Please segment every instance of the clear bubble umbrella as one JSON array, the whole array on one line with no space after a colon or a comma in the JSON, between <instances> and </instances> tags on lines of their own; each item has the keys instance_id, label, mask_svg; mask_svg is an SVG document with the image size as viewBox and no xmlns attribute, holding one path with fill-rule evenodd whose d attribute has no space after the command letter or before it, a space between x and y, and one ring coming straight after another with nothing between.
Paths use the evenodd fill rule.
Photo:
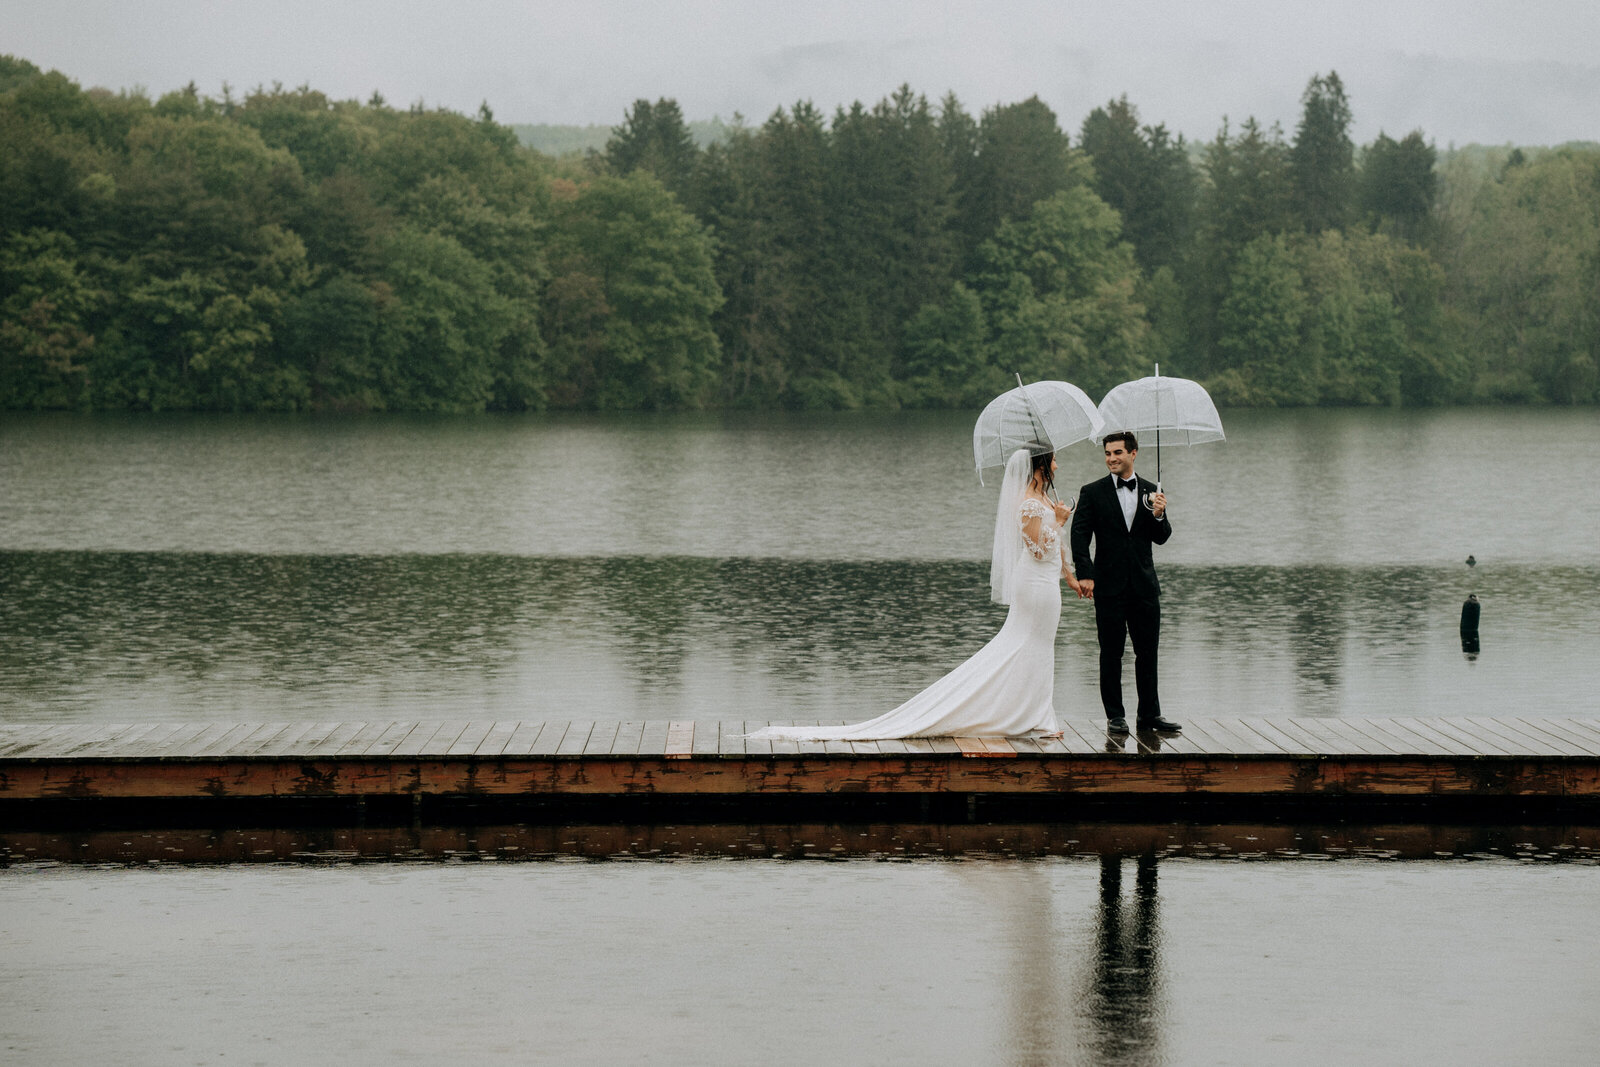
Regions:
<instances>
[{"instance_id":1,"label":"clear bubble umbrella","mask_svg":"<svg viewBox=\"0 0 1600 1067\"><path fill-rule=\"evenodd\" d=\"M1097 408L1107 433L1129 430L1137 435L1155 432L1158 492L1161 485L1160 451L1164 435L1167 443L1188 445L1225 440L1217 408L1203 387L1192 380L1160 376L1158 363L1154 375L1118 385L1105 396Z\"/></svg>"},{"instance_id":2,"label":"clear bubble umbrella","mask_svg":"<svg viewBox=\"0 0 1600 1067\"><path fill-rule=\"evenodd\" d=\"M1101 417L1095 405L1079 387L1063 381L1040 381L1024 385L1018 375L1018 387L1000 395L989 403L979 417L974 429L973 444L975 464L981 481L986 470L1004 466L1011 454L1021 447L1033 454L1058 451L1076 442L1100 436L1102 428Z\"/></svg>"}]
</instances>

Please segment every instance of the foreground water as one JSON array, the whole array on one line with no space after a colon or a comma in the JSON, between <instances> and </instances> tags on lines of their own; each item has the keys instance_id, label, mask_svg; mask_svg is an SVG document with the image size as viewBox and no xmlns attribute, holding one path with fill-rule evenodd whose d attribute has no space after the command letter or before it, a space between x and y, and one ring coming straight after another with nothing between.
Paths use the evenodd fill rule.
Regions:
<instances>
[{"instance_id":1,"label":"foreground water","mask_svg":"<svg viewBox=\"0 0 1600 1067\"><path fill-rule=\"evenodd\" d=\"M960 415L465 419L97 418L5 416L0 431L0 719L25 720L488 718L795 719L868 716L893 706L977 649L1001 622L984 589L994 494L971 473L969 419ZM1596 714L1594 648L1600 636L1599 421L1592 410L1228 412L1228 442L1161 453L1177 534L1157 555L1164 582L1163 688L1169 715ZM1092 609L1069 602L1058 646L1057 707L1064 715L1097 715ZM1464 656L1456 629L1468 593L1483 599L1482 653ZM1064 453L1064 487L1101 474L1092 449ZM1154 448L1145 445L1139 469L1153 474Z\"/></svg>"},{"instance_id":2,"label":"foreground water","mask_svg":"<svg viewBox=\"0 0 1600 1067\"><path fill-rule=\"evenodd\" d=\"M1594 828L1162 826L525 826L380 829L0 832L0 1060L52 1064L504 1062L1176 1064L1589 1062L1599 1037ZM0 720L495 718L809 718L876 714L961 660L1000 624L984 590L993 492L971 478L965 418L949 416L687 419L117 419L7 416L0 422ZM1228 443L1163 454L1177 535L1158 557L1166 589L1163 680L1169 715L1597 714L1593 650L1600 635L1600 422L1591 411L1227 413ZM1068 603L1058 647L1057 708L1095 715L1092 612ZM1456 619L1468 592L1483 599L1482 653L1463 654ZM1066 455L1064 485L1099 475L1090 451Z\"/></svg>"},{"instance_id":3,"label":"foreground water","mask_svg":"<svg viewBox=\"0 0 1600 1067\"><path fill-rule=\"evenodd\" d=\"M0 1049L15 1063L524 1063L1177 1064L1590 1062L1600 1033L1600 974L1590 961L1600 930L1592 865L1523 865L1514 860L1258 862L1109 856L1026 860L577 862L0 870L0 931L8 948L0 977Z\"/></svg>"}]
</instances>

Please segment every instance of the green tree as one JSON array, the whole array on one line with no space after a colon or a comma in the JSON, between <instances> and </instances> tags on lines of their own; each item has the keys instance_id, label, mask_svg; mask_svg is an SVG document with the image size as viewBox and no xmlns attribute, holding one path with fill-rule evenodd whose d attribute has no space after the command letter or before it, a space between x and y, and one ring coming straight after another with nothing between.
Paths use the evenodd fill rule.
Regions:
<instances>
[{"instance_id":1,"label":"green tree","mask_svg":"<svg viewBox=\"0 0 1600 1067\"><path fill-rule=\"evenodd\" d=\"M711 240L704 230L651 175L639 173L623 178L606 176L556 197L551 248L552 281L546 295L546 336L550 338L553 401L602 409L669 410L704 406L714 393L720 354L710 319L721 301L713 272Z\"/></svg>"},{"instance_id":2,"label":"green tree","mask_svg":"<svg viewBox=\"0 0 1600 1067\"><path fill-rule=\"evenodd\" d=\"M1313 76L1302 96L1302 114L1290 154L1290 165L1295 210L1306 231L1316 233L1329 229L1342 229L1348 224L1354 204L1356 188L1353 145L1349 133L1352 115L1342 82L1336 72L1331 71L1325 76Z\"/></svg>"},{"instance_id":3,"label":"green tree","mask_svg":"<svg viewBox=\"0 0 1600 1067\"><path fill-rule=\"evenodd\" d=\"M1036 96L1019 103L993 107L984 111L979 125L977 155L969 167L957 169L955 189L957 229L962 238L961 247L973 256L981 243L993 236L1003 220L1026 220L1034 205L1087 178L1084 172L1069 165L1069 138L1060 128L1055 113Z\"/></svg>"},{"instance_id":4,"label":"green tree","mask_svg":"<svg viewBox=\"0 0 1600 1067\"><path fill-rule=\"evenodd\" d=\"M1435 147L1424 141L1421 131L1413 131L1397 142L1382 133L1363 153L1359 184L1361 210L1373 228L1388 232L1413 243L1421 243L1429 237L1428 225L1438 196Z\"/></svg>"},{"instance_id":5,"label":"green tree","mask_svg":"<svg viewBox=\"0 0 1600 1067\"><path fill-rule=\"evenodd\" d=\"M1147 272L1176 263L1190 236L1196 189L1195 174L1182 136L1173 139L1163 125L1140 127L1136 110L1124 96L1094 110L1084 119L1079 145L1094 163L1093 187L1096 193L1122 216L1124 235L1134 246L1139 263Z\"/></svg>"},{"instance_id":6,"label":"green tree","mask_svg":"<svg viewBox=\"0 0 1600 1067\"><path fill-rule=\"evenodd\" d=\"M102 296L92 288L79 263L76 244L70 237L55 231L33 230L9 236L0 247L0 408L58 409L83 407L87 400L88 368L86 360L95 342L83 325Z\"/></svg>"},{"instance_id":7,"label":"green tree","mask_svg":"<svg viewBox=\"0 0 1600 1067\"><path fill-rule=\"evenodd\" d=\"M1025 378L1069 380L1092 392L1105 390L1137 373L1148 357L1148 325L1134 296L1139 275L1131 246L1120 240L1119 216L1082 183L1038 203L1025 221L1008 221L980 251L985 264L977 280L991 332L992 360L1006 372L1021 372ZM1073 166L1080 173L1088 168L1080 161Z\"/></svg>"},{"instance_id":8,"label":"green tree","mask_svg":"<svg viewBox=\"0 0 1600 1067\"><path fill-rule=\"evenodd\" d=\"M643 170L653 175L669 190L682 197L689 187L697 161L698 149L676 101L664 98L653 104L644 99L637 99L621 125L615 128L603 154L605 165L612 174L624 175Z\"/></svg>"},{"instance_id":9,"label":"green tree","mask_svg":"<svg viewBox=\"0 0 1600 1067\"><path fill-rule=\"evenodd\" d=\"M926 304L906 324L905 361L901 392L903 402L910 407L944 408L981 405L1005 388L1005 375L989 360L987 321L978 295L958 281L942 301Z\"/></svg>"},{"instance_id":10,"label":"green tree","mask_svg":"<svg viewBox=\"0 0 1600 1067\"><path fill-rule=\"evenodd\" d=\"M1482 182L1468 203L1467 225L1445 260L1450 282L1446 300L1452 312L1453 342L1470 355L1478 370L1480 396L1494 400L1546 400L1564 403L1587 403L1596 400L1600 354L1600 206L1600 151L1563 149L1503 170L1498 179Z\"/></svg>"},{"instance_id":11,"label":"green tree","mask_svg":"<svg viewBox=\"0 0 1600 1067\"><path fill-rule=\"evenodd\" d=\"M1309 307L1297 258L1283 234L1262 234L1245 247L1236 258L1227 292L1218 311L1218 371L1207 384L1220 403L1234 405L1303 405L1316 401L1320 368L1310 364L1300 333Z\"/></svg>"}]
</instances>

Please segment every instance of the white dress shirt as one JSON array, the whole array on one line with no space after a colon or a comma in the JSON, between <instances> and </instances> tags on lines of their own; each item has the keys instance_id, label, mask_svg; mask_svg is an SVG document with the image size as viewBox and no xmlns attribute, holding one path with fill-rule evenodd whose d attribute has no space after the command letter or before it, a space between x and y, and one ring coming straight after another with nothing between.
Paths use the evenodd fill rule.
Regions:
<instances>
[{"instance_id":1,"label":"white dress shirt","mask_svg":"<svg viewBox=\"0 0 1600 1067\"><path fill-rule=\"evenodd\" d=\"M1113 489L1121 507L1125 522L1125 527L1131 532L1139 501L1139 493L1137 489L1137 478L1136 474L1130 476L1136 483L1135 489L1131 491L1120 488L1118 475L1112 474Z\"/></svg>"}]
</instances>

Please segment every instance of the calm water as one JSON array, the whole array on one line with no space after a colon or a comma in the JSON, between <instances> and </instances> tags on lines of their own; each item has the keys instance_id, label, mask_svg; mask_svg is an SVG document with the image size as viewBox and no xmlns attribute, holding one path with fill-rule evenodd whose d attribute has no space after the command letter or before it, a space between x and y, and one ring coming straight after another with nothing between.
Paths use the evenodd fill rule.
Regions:
<instances>
[{"instance_id":1,"label":"calm water","mask_svg":"<svg viewBox=\"0 0 1600 1067\"><path fill-rule=\"evenodd\" d=\"M560 862L0 870L0 928L7 954L0 976L0 1051L16 1063L236 1063L1097 1064L1591 1064L1600 1032L1594 866L1483 860L1222 861L1105 854L1098 859Z\"/></svg>"},{"instance_id":2,"label":"calm water","mask_svg":"<svg viewBox=\"0 0 1600 1067\"><path fill-rule=\"evenodd\" d=\"M1594 827L1212 826L552 826L0 833L0 1061L26 1063L934 1063L971 1064L1588 1063L1600 1038ZM967 419L945 416L689 419L116 419L6 416L0 419L0 718L19 720L446 717L813 718L878 713L972 652L1001 621L985 594L993 492L971 476ZM1594 651L1600 632L1600 422L1593 411L1228 413L1228 443L1163 453L1177 535L1157 556L1166 587L1163 680L1169 714L1596 713ZM1071 603L1058 644L1057 707L1096 716L1091 610ZM1483 652L1469 661L1456 635L1466 593L1483 598ZM1092 452L1064 456L1063 484L1099 475Z\"/></svg>"},{"instance_id":3,"label":"calm water","mask_svg":"<svg viewBox=\"0 0 1600 1067\"><path fill-rule=\"evenodd\" d=\"M6 417L0 426L0 716L9 719L516 717L771 719L869 716L897 703L981 646L1001 621L984 587L995 487L981 487L970 468L970 420L953 415L439 419ZM1227 443L1162 450L1177 533L1157 554L1165 585L1164 701L1170 714L1596 714L1593 650L1600 635L1600 418L1594 410L1229 412ZM1070 602L1058 646L1057 708L1064 714L1098 716L1091 607ZM1469 660L1458 646L1459 605L1470 591L1483 599L1483 653ZM1065 453L1060 483L1074 486L1102 471L1089 447ZM1154 473L1154 448L1145 445L1139 469Z\"/></svg>"}]
</instances>

